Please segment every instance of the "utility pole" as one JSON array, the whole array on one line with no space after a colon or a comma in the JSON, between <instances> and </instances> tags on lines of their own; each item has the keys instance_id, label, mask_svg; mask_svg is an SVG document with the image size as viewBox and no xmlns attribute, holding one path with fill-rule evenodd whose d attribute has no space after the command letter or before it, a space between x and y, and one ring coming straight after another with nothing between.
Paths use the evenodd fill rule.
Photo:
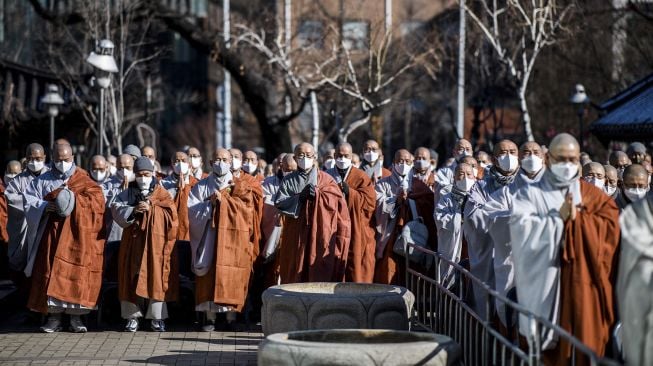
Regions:
<instances>
[{"instance_id":1,"label":"utility pole","mask_svg":"<svg viewBox=\"0 0 653 366\"><path fill-rule=\"evenodd\" d=\"M458 67L457 109L456 130L458 138L464 138L464 122L465 100L465 48L466 26L465 0L459 0L459 12L460 16L459 33L459 44Z\"/></svg>"},{"instance_id":2,"label":"utility pole","mask_svg":"<svg viewBox=\"0 0 653 366\"><path fill-rule=\"evenodd\" d=\"M223 110L222 119L222 147L227 148L232 148L232 131L231 127L232 122L231 103L231 77L229 72L224 68L224 76L222 92L222 106ZM225 44L227 51L230 47L230 0L223 0L223 37Z\"/></svg>"},{"instance_id":3,"label":"utility pole","mask_svg":"<svg viewBox=\"0 0 653 366\"><path fill-rule=\"evenodd\" d=\"M384 118L382 122L383 126L382 135L382 150L387 151L391 146L391 133L392 129L391 122L391 118ZM392 16L392 12L393 0L385 0L384 13L384 22L386 35L392 32L392 25L393 21Z\"/></svg>"}]
</instances>

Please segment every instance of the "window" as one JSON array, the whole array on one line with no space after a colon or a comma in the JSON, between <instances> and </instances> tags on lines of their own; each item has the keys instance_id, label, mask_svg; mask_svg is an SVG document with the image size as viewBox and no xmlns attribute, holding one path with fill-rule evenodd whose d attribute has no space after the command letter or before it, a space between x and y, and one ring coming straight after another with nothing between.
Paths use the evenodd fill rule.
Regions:
<instances>
[{"instance_id":1,"label":"window","mask_svg":"<svg viewBox=\"0 0 653 366\"><path fill-rule=\"evenodd\" d=\"M369 46L369 23L362 21L345 21L343 24L342 34L344 47L349 50L367 50Z\"/></svg>"},{"instance_id":2,"label":"window","mask_svg":"<svg viewBox=\"0 0 653 366\"><path fill-rule=\"evenodd\" d=\"M298 29L298 33L297 38L298 46L302 48L311 48L322 49L324 40L323 31L323 26L322 22L313 20L303 20L300 25Z\"/></svg>"},{"instance_id":3,"label":"window","mask_svg":"<svg viewBox=\"0 0 653 366\"><path fill-rule=\"evenodd\" d=\"M415 34L416 35L422 33L424 30L424 22L420 21L412 20L404 22L401 25L401 36L404 37Z\"/></svg>"}]
</instances>

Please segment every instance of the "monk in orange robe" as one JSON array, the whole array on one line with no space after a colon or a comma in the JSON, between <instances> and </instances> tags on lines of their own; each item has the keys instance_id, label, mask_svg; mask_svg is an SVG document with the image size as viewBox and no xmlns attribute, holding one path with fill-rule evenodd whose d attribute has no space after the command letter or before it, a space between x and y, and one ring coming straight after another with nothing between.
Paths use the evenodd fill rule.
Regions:
<instances>
[{"instance_id":1,"label":"monk in orange robe","mask_svg":"<svg viewBox=\"0 0 653 366\"><path fill-rule=\"evenodd\" d=\"M347 143L340 143L335 150L335 167L326 171L337 181L347 202L351 225L350 244L345 278L348 282L371 283L374 277L375 260L375 233L372 220L376 203L376 195L373 182L363 171L352 166L352 146Z\"/></svg>"},{"instance_id":2,"label":"monk in orange robe","mask_svg":"<svg viewBox=\"0 0 653 366\"><path fill-rule=\"evenodd\" d=\"M515 281L520 304L530 311L559 325L580 340L599 356L604 356L612 327L615 323L613 281L617 268L614 264L619 246L619 211L614 201L600 189L580 179L580 146L573 136L564 133L557 136L551 141L547 155L547 168L541 180L518 190L513 199L510 224L510 233L515 271ZM567 342L558 340L546 329L541 329L545 364L556 365L571 365L571 347ZM531 331L530 324L520 318L520 331L523 336ZM581 365L590 363L576 352L575 364Z\"/></svg>"},{"instance_id":3,"label":"monk in orange robe","mask_svg":"<svg viewBox=\"0 0 653 366\"><path fill-rule=\"evenodd\" d=\"M404 280L405 259L393 252L394 243L401 232L405 224L414 219L409 206L409 200L414 200L417 213L422 219L428 230L429 235L428 244L429 249L435 250L437 245L437 232L433 217L434 209L434 193L423 181L413 175L413 157L407 150L401 149L396 152L393 161L393 172L391 176L381 179L376 185L376 209L375 214L377 234L376 249L376 255L377 261L375 275L375 282L387 284L402 284Z\"/></svg>"},{"instance_id":4,"label":"monk in orange robe","mask_svg":"<svg viewBox=\"0 0 653 366\"><path fill-rule=\"evenodd\" d=\"M4 184L0 181L0 242L5 243L9 240L7 231L8 213L8 209L6 197L4 196L5 188Z\"/></svg>"},{"instance_id":5,"label":"monk in orange robe","mask_svg":"<svg viewBox=\"0 0 653 366\"><path fill-rule=\"evenodd\" d=\"M226 312L227 323L235 321L237 312L243 311L254 261L258 254L260 235L260 214L262 210L263 196L261 186L255 178L247 174L241 173L236 177L232 172L232 155L227 149L217 149L212 160L213 173L199 182L192 188L188 201L191 246L192 250L192 268L196 276L196 310L206 313L206 321L202 328L205 332L214 330L215 313Z\"/></svg>"},{"instance_id":6,"label":"monk in orange robe","mask_svg":"<svg viewBox=\"0 0 653 366\"><path fill-rule=\"evenodd\" d=\"M285 176L275 199L275 205L285 217L284 225L276 260L279 275L281 283L344 281L350 241L351 225L347 205L340 188L331 176L317 167L315 151L312 145L307 143L301 143L295 147L294 156L298 166L298 170Z\"/></svg>"},{"instance_id":7,"label":"monk in orange robe","mask_svg":"<svg viewBox=\"0 0 653 366\"><path fill-rule=\"evenodd\" d=\"M47 323L40 329L44 332L49 333L61 330L61 313L71 314L70 330L74 332L86 332L86 328L80 319L80 315L86 314L95 307L100 290L103 259L103 241L100 237L104 210L104 197L101 189L90 177L88 173L74 164L71 146L67 144L57 144L53 155L54 169L47 171L31 182L24 194L25 204L25 215L28 226L27 238L28 250L28 259L24 274L32 280L28 304L31 310L49 315Z\"/></svg>"},{"instance_id":8,"label":"monk in orange robe","mask_svg":"<svg viewBox=\"0 0 653 366\"><path fill-rule=\"evenodd\" d=\"M177 240L182 241L189 242L190 239L188 217L188 207L187 205L188 197L192 188L199 180L192 176L187 155L181 151L177 151L171 161L173 168L173 173L161 180L161 185L166 189L173 199L177 210L178 221Z\"/></svg>"}]
</instances>

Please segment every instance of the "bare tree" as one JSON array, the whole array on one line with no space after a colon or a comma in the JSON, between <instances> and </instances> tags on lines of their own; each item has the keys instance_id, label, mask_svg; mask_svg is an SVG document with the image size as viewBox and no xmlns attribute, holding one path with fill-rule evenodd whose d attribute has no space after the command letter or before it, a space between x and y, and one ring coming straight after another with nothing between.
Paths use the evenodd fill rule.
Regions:
<instances>
[{"instance_id":1,"label":"bare tree","mask_svg":"<svg viewBox=\"0 0 653 366\"><path fill-rule=\"evenodd\" d=\"M511 80L514 85L519 100L525 137L530 141L534 141L527 99L527 93L530 79L538 56L543 49L556 43L573 7L571 2L562 5L556 0L534 0L530 1L516 0L499 1L495 0L477 0L466 6L466 10L475 25L479 28L500 62L504 65Z\"/></svg>"}]
</instances>

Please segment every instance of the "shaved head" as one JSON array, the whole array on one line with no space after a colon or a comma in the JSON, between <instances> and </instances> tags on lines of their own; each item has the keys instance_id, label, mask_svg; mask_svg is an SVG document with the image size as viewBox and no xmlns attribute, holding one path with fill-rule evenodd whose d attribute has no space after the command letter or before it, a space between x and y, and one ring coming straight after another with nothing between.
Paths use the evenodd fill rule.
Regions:
<instances>
[{"instance_id":1,"label":"shaved head","mask_svg":"<svg viewBox=\"0 0 653 366\"><path fill-rule=\"evenodd\" d=\"M582 173L583 177L591 177L591 176L595 177L599 179L604 179L605 177L605 169L602 164L594 162L591 162L584 165L583 165L582 169Z\"/></svg>"},{"instance_id":2,"label":"shaved head","mask_svg":"<svg viewBox=\"0 0 653 366\"><path fill-rule=\"evenodd\" d=\"M580 148L576 139L568 133L561 133L553 138L548 148L547 158L547 163L549 167L553 164L566 162L566 163L580 164Z\"/></svg>"},{"instance_id":3,"label":"shaved head","mask_svg":"<svg viewBox=\"0 0 653 366\"><path fill-rule=\"evenodd\" d=\"M460 162L462 163L457 164L457 165L454 172L454 180L457 181L461 181L465 179L465 178L472 179L477 179L474 175L473 168L469 164Z\"/></svg>"},{"instance_id":4,"label":"shaved head","mask_svg":"<svg viewBox=\"0 0 653 366\"><path fill-rule=\"evenodd\" d=\"M188 150L187 154L190 156L201 156L200 151L195 147L190 147Z\"/></svg>"},{"instance_id":5,"label":"shaved head","mask_svg":"<svg viewBox=\"0 0 653 366\"><path fill-rule=\"evenodd\" d=\"M415 150L414 157L415 155L415 159L419 159L430 160L431 158L431 154L430 150L425 147L419 147Z\"/></svg>"},{"instance_id":6,"label":"shaved head","mask_svg":"<svg viewBox=\"0 0 653 366\"><path fill-rule=\"evenodd\" d=\"M538 157L543 158L544 153L542 151L541 146L537 143L533 141L528 141L521 145L519 149L519 158L522 159L525 157L533 155Z\"/></svg>"},{"instance_id":7,"label":"shaved head","mask_svg":"<svg viewBox=\"0 0 653 366\"><path fill-rule=\"evenodd\" d=\"M297 156L300 152L305 154L308 156L312 156L315 154L315 150L313 146L309 143L303 142L295 146L294 153Z\"/></svg>"},{"instance_id":8,"label":"shaved head","mask_svg":"<svg viewBox=\"0 0 653 366\"><path fill-rule=\"evenodd\" d=\"M66 139L62 138L58 138L60 139L55 140L54 145L56 146L60 145L64 145L71 146L70 142Z\"/></svg>"},{"instance_id":9,"label":"shaved head","mask_svg":"<svg viewBox=\"0 0 653 366\"><path fill-rule=\"evenodd\" d=\"M19 161L15 160L12 160L7 163L5 173L8 174L20 174L22 170L22 165Z\"/></svg>"},{"instance_id":10,"label":"shaved head","mask_svg":"<svg viewBox=\"0 0 653 366\"><path fill-rule=\"evenodd\" d=\"M648 179L648 172L645 167L639 164L633 164L625 168L623 176L624 178L624 184L627 180L627 178L632 177L643 177Z\"/></svg>"},{"instance_id":11,"label":"shaved head","mask_svg":"<svg viewBox=\"0 0 653 366\"><path fill-rule=\"evenodd\" d=\"M41 152L43 155L45 150L42 145L38 143L32 143L28 145L26 149L26 156L28 156L28 157L34 153Z\"/></svg>"},{"instance_id":12,"label":"shaved head","mask_svg":"<svg viewBox=\"0 0 653 366\"><path fill-rule=\"evenodd\" d=\"M65 161L72 161L72 149L70 145L62 144L55 144L54 152L53 157L54 162Z\"/></svg>"},{"instance_id":13,"label":"shaved head","mask_svg":"<svg viewBox=\"0 0 653 366\"><path fill-rule=\"evenodd\" d=\"M284 154L284 155L280 161L280 169L285 172L291 172L297 170L297 164L294 158L293 154Z\"/></svg>"},{"instance_id":14,"label":"shaved head","mask_svg":"<svg viewBox=\"0 0 653 366\"><path fill-rule=\"evenodd\" d=\"M335 149L335 153L334 158L338 158L343 157L343 158L352 159L352 154L353 152L352 147L349 143L343 142L337 145Z\"/></svg>"},{"instance_id":15,"label":"shaved head","mask_svg":"<svg viewBox=\"0 0 653 366\"><path fill-rule=\"evenodd\" d=\"M243 158L245 160L251 160L256 161L258 160L258 156L257 155L254 151L249 150L244 153Z\"/></svg>"},{"instance_id":16,"label":"shaved head","mask_svg":"<svg viewBox=\"0 0 653 366\"><path fill-rule=\"evenodd\" d=\"M188 163L188 157L186 153L182 151L176 151L172 158L172 163L174 164L178 162L183 162Z\"/></svg>"},{"instance_id":17,"label":"shaved head","mask_svg":"<svg viewBox=\"0 0 653 366\"><path fill-rule=\"evenodd\" d=\"M233 159L240 159L242 160L243 155L241 150L236 148L232 148L228 150L232 156Z\"/></svg>"},{"instance_id":18,"label":"shaved head","mask_svg":"<svg viewBox=\"0 0 653 366\"><path fill-rule=\"evenodd\" d=\"M494 147L493 153L495 157L508 153L512 155L517 155L518 151L517 145L512 141L510 140L505 139L497 143Z\"/></svg>"},{"instance_id":19,"label":"shaved head","mask_svg":"<svg viewBox=\"0 0 653 366\"><path fill-rule=\"evenodd\" d=\"M404 149L400 149L395 152L394 159L394 163L395 163L405 162L412 166L413 161L413 157L411 153L408 150Z\"/></svg>"},{"instance_id":20,"label":"shaved head","mask_svg":"<svg viewBox=\"0 0 653 366\"><path fill-rule=\"evenodd\" d=\"M105 158L100 155L96 155L91 158L91 170L99 170L103 171L105 170L107 166L107 162Z\"/></svg>"},{"instance_id":21,"label":"shaved head","mask_svg":"<svg viewBox=\"0 0 653 366\"><path fill-rule=\"evenodd\" d=\"M454 148L454 152L458 152L459 150L463 150L467 151L471 153L472 151L472 143L465 139L459 139L456 143Z\"/></svg>"},{"instance_id":22,"label":"shaved head","mask_svg":"<svg viewBox=\"0 0 653 366\"><path fill-rule=\"evenodd\" d=\"M352 152L353 150L351 144L350 144L347 142L341 142L337 145L336 146L335 151L339 151L341 148L348 149L349 152Z\"/></svg>"},{"instance_id":23,"label":"shaved head","mask_svg":"<svg viewBox=\"0 0 653 366\"><path fill-rule=\"evenodd\" d=\"M121 154L118 158L117 163L117 167L118 169L122 169L133 170L134 160L132 156L128 154Z\"/></svg>"},{"instance_id":24,"label":"shaved head","mask_svg":"<svg viewBox=\"0 0 653 366\"><path fill-rule=\"evenodd\" d=\"M141 155L146 157L152 160L156 160L156 153L154 149L150 146L144 146L141 150Z\"/></svg>"},{"instance_id":25,"label":"shaved head","mask_svg":"<svg viewBox=\"0 0 653 366\"><path fill-rule=\"evenodd\" d=\"M213 155L213 161L224 161L228 163L232 162L233 157L232 153L228 150L223 148L217 148Z\"/></svg>"},{"instance_id":26,"label":"shaved head","mask_svg":"<svg viewBox=\"0 0 653 366\"><path fill-rule=\"evenodd\" d=\"M631 164L631 162L628 156L625 152L621 151L614 151L610 154L609 159L609 164L616 168L624 168L629 165Z\"/></svg>"}]
</instances>

